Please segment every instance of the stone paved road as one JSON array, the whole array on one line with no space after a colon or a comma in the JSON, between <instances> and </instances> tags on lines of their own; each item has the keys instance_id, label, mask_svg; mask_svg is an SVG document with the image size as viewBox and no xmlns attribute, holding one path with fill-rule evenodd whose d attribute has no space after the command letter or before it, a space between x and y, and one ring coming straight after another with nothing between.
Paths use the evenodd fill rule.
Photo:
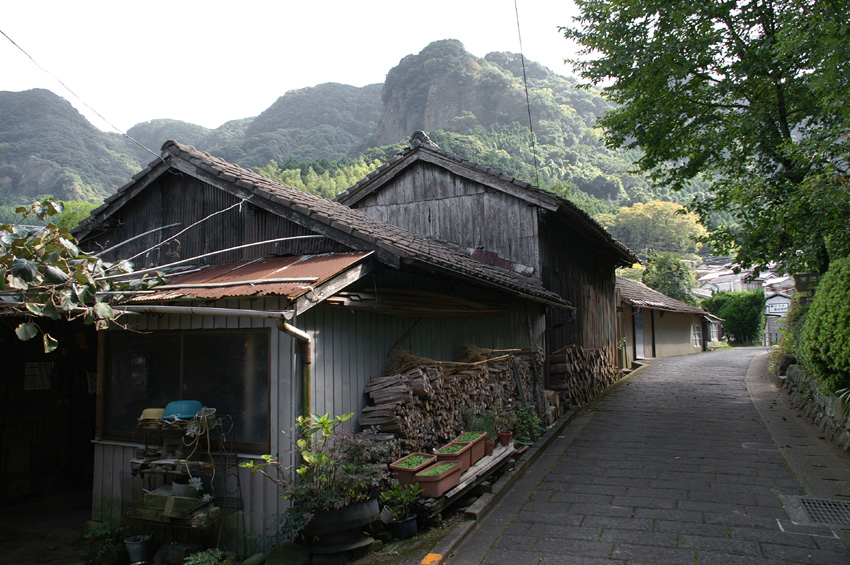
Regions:
<instances>
[{"instance_id":1,"label":"stone paved road","mask_svg":"<svg viewBox=\"0 0 850 565\"><path fill-rule=\"evenodd\" d=\"M799 563L850 563L850 554L839 539L826 527L792 527L778 495L804 495L803 489L778 450L748 396L745 377L751 360L764 349L743 349L656 360L650 366L617 387L574 420L501 501L447 559L448 565L477 564L529 564L660 563L708 565Z\"/></svg>"}]
</instances>

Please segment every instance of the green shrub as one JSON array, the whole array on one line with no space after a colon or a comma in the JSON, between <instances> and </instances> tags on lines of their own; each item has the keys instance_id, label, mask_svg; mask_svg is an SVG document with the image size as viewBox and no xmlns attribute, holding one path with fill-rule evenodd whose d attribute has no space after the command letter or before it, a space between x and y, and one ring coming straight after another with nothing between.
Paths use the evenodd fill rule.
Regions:
<instances>
[{"instance_id":1,"label":"green shrub","mask_svg":"<svg viewBox=\"0 0 850 565\"><path fill-rule=\"evenodd\" d=\"M850 386L850 256L832 262L829 268L820 281L805 321L800 347L801 356L804 364L812 376L820 382L825 392L830 392Z\"/></svg>"}]
</instances>

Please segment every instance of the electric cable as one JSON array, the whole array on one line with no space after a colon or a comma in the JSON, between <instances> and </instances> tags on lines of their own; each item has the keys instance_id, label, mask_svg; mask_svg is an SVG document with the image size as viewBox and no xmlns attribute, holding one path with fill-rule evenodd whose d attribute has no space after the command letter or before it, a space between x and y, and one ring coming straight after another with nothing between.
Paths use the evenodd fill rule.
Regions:
<instances>
[{"instance_id":1,"label":"electric cable","mask_svg":"<svg viewBox=\"0 0 850 565\"><path fill-rule=\"evenodd\" d=\"M0 33L15 47L19 50L40 70L58 82L62 87L87 108L96 114L105 123L114 130L148 152L164 162L162 157L114 125L101 114L78 95L60 79L40 65L30 54L19 45L7 34L0 29Z\"/></svg>"}]
</instances>

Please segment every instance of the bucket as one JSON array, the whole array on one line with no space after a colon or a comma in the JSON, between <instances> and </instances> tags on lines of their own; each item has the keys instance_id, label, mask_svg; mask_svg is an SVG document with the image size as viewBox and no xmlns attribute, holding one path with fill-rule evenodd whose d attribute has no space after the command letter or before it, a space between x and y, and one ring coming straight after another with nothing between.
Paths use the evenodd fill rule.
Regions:
<instances>
[{"instance_id":1,"label":"bucket","mask_svg":"<svg viewBox=\"0 0 850 565\"><path fill-rule=\"evenodd\" d=\"M135 535L125 538L124 541L130 562L133 563L144 561L148 554L148 547L151 537L150 535Z\"/></svg>"}]
</instances>

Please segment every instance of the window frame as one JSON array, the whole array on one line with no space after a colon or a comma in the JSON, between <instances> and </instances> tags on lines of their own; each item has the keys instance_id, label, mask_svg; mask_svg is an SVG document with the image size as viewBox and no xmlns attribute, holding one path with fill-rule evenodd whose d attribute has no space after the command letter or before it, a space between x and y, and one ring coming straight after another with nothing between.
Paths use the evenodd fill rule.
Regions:
<instances>
[{"instance_id":1,"label":"window frame","mask_svg":"<svg viewBox=\"0 0 850 565\"><path fill-rule=\"evenodd\" d=\"M266 412L265 441L260 443L242 442L232 442L231 449L249 453L266 453L270 450L271 434L271 423L273 419L271 400L273 379L277 378L272 373L273 343L271 337L272 333L269 327L259 328L237 328L156 330L146 333L157 338L167 338L176 336L179 342L179 352L177 363L179 373L176 377L174 385L179 393L184 386L185 371L184 336L196 337L203 334L261 334L265 336L267 352L267 357L265 361L266 381L265 397L266 403ZM130 431L110 428L110 408L111 396L114 384L112 370L114 344L112 338L122 332L116 331L105 332L103 341L102 372L102 386L100 387L103 397L99 411L100 428L103 432L102 436L106 439L144 443L144 433L137 429Z\"/></svg>"},{"instance_id":2,"label":"window frame","mask_svg":"<svg viewBox=\"0 0 850 565\"><path fill-rule=\"evenodd\" d=\"M703 343L702 336L702 328L700 324L692 324L692 341L693 347L702 347Z\"/></svg>"}]
</instances>

